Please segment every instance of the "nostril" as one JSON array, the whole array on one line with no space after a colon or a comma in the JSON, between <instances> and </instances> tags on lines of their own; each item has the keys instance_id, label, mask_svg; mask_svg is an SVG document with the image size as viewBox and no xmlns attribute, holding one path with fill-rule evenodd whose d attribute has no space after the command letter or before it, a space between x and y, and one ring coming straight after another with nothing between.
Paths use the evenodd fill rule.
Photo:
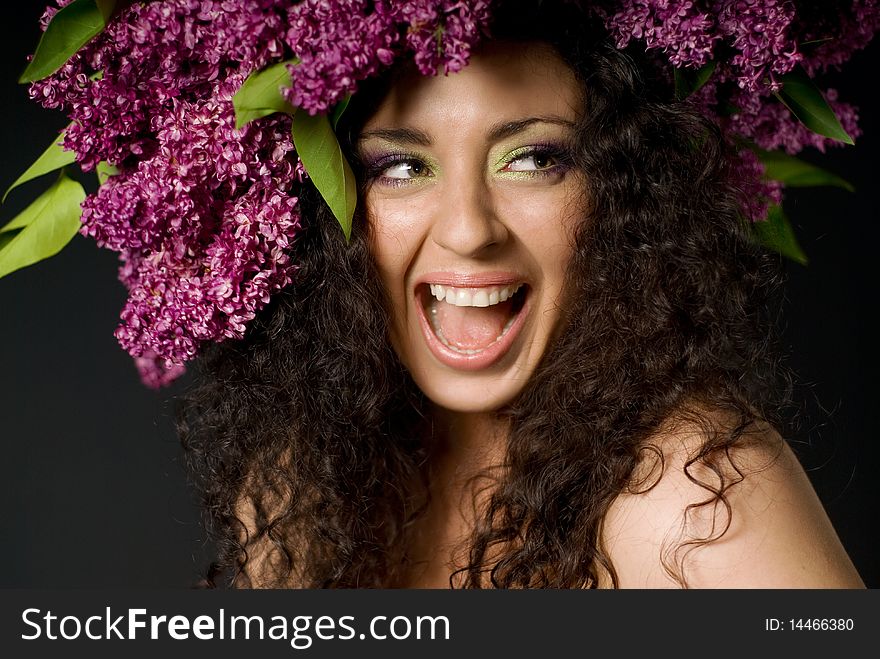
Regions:
<instances>
[{"instance_id":1,"label":"nostril","mask_svg":"<svg viewBox=\"0 0 880 659\"><path fill-rule=\"evenodd\" d=\"M478 219L459 216L458 218L436 223L432 235L434 242L439 246L460 255L472 257L498 247L506 241L508 234L506 227L498 219L489 217Z\"/></svg>"}]
</instances>

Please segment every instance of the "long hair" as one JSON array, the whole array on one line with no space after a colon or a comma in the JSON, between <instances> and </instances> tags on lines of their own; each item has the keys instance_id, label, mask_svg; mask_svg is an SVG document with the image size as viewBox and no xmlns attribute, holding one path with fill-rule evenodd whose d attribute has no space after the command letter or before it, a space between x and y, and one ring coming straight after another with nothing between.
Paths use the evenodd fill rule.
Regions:
<instances>
[{"instance_id":1,"label":"long hair","mask_svg":"<svg viewBox=\"0 0 880 659\"><path fill-rule=\"evenodd\" d=\"M776 301L782 277L778 258L755 246L742 215L742 194L729 174L730 151L717 127L691 107L673 100L670 82L645 54L618 50L576 4L544 2L525 12L522 4L497 12L494 38L546 41L569 63L585 87L585 112L577 133L577 164L585 175L590 208L575 236L562 328L518 399L496 414L510 429L503 469L480 475L489 493L465 550L467 565L450 577L450 584L471 587L577 587L619 582L612 562L601 542L601 524L618 495L651 486L636 477L648 451L663 456L651 439L670 418L686 419L702 428L702 445L687 462L688 475L708 491L705 506L725 508L727 490L743 476L732 457L756 420L781 424L788 378L775 353ZM261 313L242 342L218 344L201 360L199 382L182 401L178 428L203 499L218 555L207 580L241 586L384 587L400 585L407 572L409 534L430 502L430 424L427 402L388 343L388 306L370 253L369 226L361 211L349 245L314 190L300 199L305 228L295 247L297 280ZM709 536L684 538L663 555L668 572L684 585L686 549L721 537L727 528L723 522ZM354 132L380 96L381 81L361 95L348 120ZM719 478L699 478L705 465Z\"/></svg>"}]
</instances>

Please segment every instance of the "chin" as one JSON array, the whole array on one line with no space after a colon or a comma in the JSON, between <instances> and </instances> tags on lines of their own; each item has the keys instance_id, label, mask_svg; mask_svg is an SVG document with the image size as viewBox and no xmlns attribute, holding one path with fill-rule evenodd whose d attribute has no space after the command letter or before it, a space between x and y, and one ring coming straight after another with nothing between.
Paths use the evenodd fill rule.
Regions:
<instances>
[{"instance_id":1,"label":"chin","mask_svg":"<svg viewBox=\"0 0 880 659\"><path fill-rule=\"evenodd\" d=\"M416 383L428 399L437 406L449 412L465 414L491 414L499 411L509 404L520 394L524 387L525 382L511 382L497 381L481 382L482 378L454 377L424 377L429 374L418 374L423 377L414 377Z\"/></svg>"},{"instance_id":2,"label":"chin","mask_svg":"<svg viewBox=\"0 0 880 659\"><path fill-rule=\"evenodd\" d=\"M415 383L428 399L438 407L450 412L472 414L491 414L501 410L513 402L524 390L530 376L537 367L536 359L542 351L532 341L521 341L505 359L489 368L481 369L461 369L439 362L431 351L421 346L416 350L401 356Z\"/></svg>"}]
</instances>

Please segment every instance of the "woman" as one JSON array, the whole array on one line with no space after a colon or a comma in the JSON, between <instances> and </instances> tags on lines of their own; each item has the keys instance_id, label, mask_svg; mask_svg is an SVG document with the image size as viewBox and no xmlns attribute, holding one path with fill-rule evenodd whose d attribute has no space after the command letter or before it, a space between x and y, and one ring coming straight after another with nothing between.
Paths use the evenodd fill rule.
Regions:
<instances>
[{"instance_id":1,"label":"woman","mask_svg":"<svg viewBox=\"0 0 880 659\"><path fill-rule=\"evenodd\" d=\"M209 582L240 586L351 587L711 587L738 586L858 587L862 584L784 438L790 377L775 351L775 309L781 280L779 258L757 246L749 220L765 219L780 196L750 145L795 152L807 144L826 146L769 96L804 88L796 64L812 75L864 46L877 24L880 10L856 1L842 14L781 2L610 0L541 3L331 0L170 0L89 7L61 1L43 17L52 32L24 71L34 99L69 116L62 143L18 182L73 161L100 172L98 192L88 195L62 173L48 193L0 230L0 276L54 253L78 230L119 253L128 297L116 335L151 385L165 384L202 353L201 379L182 406L179 429L209 512L219 551ZM825 129L848 141L855 122L852 110L828 97ZM795 244L773 244L797 258Z\"/></svg>"},{"instance_id":2,"label":"woman","mask_svg":"<svg viewBox=\"0 0 880 659\"><path fill-rule=\"evenodd\" d=\"M220 547L215 573L226 570L235 586L354 587L859 587L863 586L800 466L781 436L787 377L773 350L773 300L780 282L778 259L755 246L742 222L743 192L732 181L729 155L717 129L693 108L671 100L669 86L647 58L615 49L576 9L543 7L536 14L498 11L491 34L459 74L426 78L405 64L357 92L340 125L362 189L352 240L347 246L323 203L314 192L300 199L306 227L296 246L297 281L260 314L243 343L216 345L205 359L202 384L190 395L179 429L204 489Z\"/></svg>"}]
</instances>

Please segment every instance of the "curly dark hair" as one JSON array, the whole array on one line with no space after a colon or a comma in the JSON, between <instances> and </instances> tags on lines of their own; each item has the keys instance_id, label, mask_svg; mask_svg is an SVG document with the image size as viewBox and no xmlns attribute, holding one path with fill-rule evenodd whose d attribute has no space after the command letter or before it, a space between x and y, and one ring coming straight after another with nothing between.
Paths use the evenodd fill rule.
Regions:
<instances>
[{"instance_id":1,"label":"curly dark hair","mask_svg":"<svg viewBox=\"0 0 880 659\"><path fill-rule=\"evenodd\" d=\"M667 571L683 585L686 549L721 537L729 524L728 488L742 478L733 449L750 441L756 421L781 426L790 386L776 349L778 297L783 277L779 258L756 246L742 215L742 194L730 177L730 149L716 126L686 104L674 100L669 79L645 53L618 50L575 3L541 3L526 12L522 3L496 14L494 38L546 41L571 65L586 89L585 111L577 133L577 164L585 174L590 209L576 234L561 331L518 399L497 413L510 429L503 473L492 476L490 494L466 548L469 564L450 577L450 586L571 588L619 582L601 538L602 521L620 493L647 490L658 476L636 477L647 453L663 458L652 438L670 418L685 419L701 428L702 447L688 458L686 474L705 488L709 498L696 506L727 507L727 520L705 537L684 539L663 556ZM349 244L314 190L301 198L305 227L294 249L299 268L295 284L277 296L252 324L244 341L217 345L201 360L199 382L182 400L178 428L203 497L217 553L206 583L242 586L395 587L405 580L409 533L430 503L429 406L388 341L388 309L371 254L368 223L360 212ZM380 93L359 93L347 115L355 135ZM708 467L718 478L700 477L695 467ZM718 411L730 422L716 424Z\"/></svg>"}]
</instances>

